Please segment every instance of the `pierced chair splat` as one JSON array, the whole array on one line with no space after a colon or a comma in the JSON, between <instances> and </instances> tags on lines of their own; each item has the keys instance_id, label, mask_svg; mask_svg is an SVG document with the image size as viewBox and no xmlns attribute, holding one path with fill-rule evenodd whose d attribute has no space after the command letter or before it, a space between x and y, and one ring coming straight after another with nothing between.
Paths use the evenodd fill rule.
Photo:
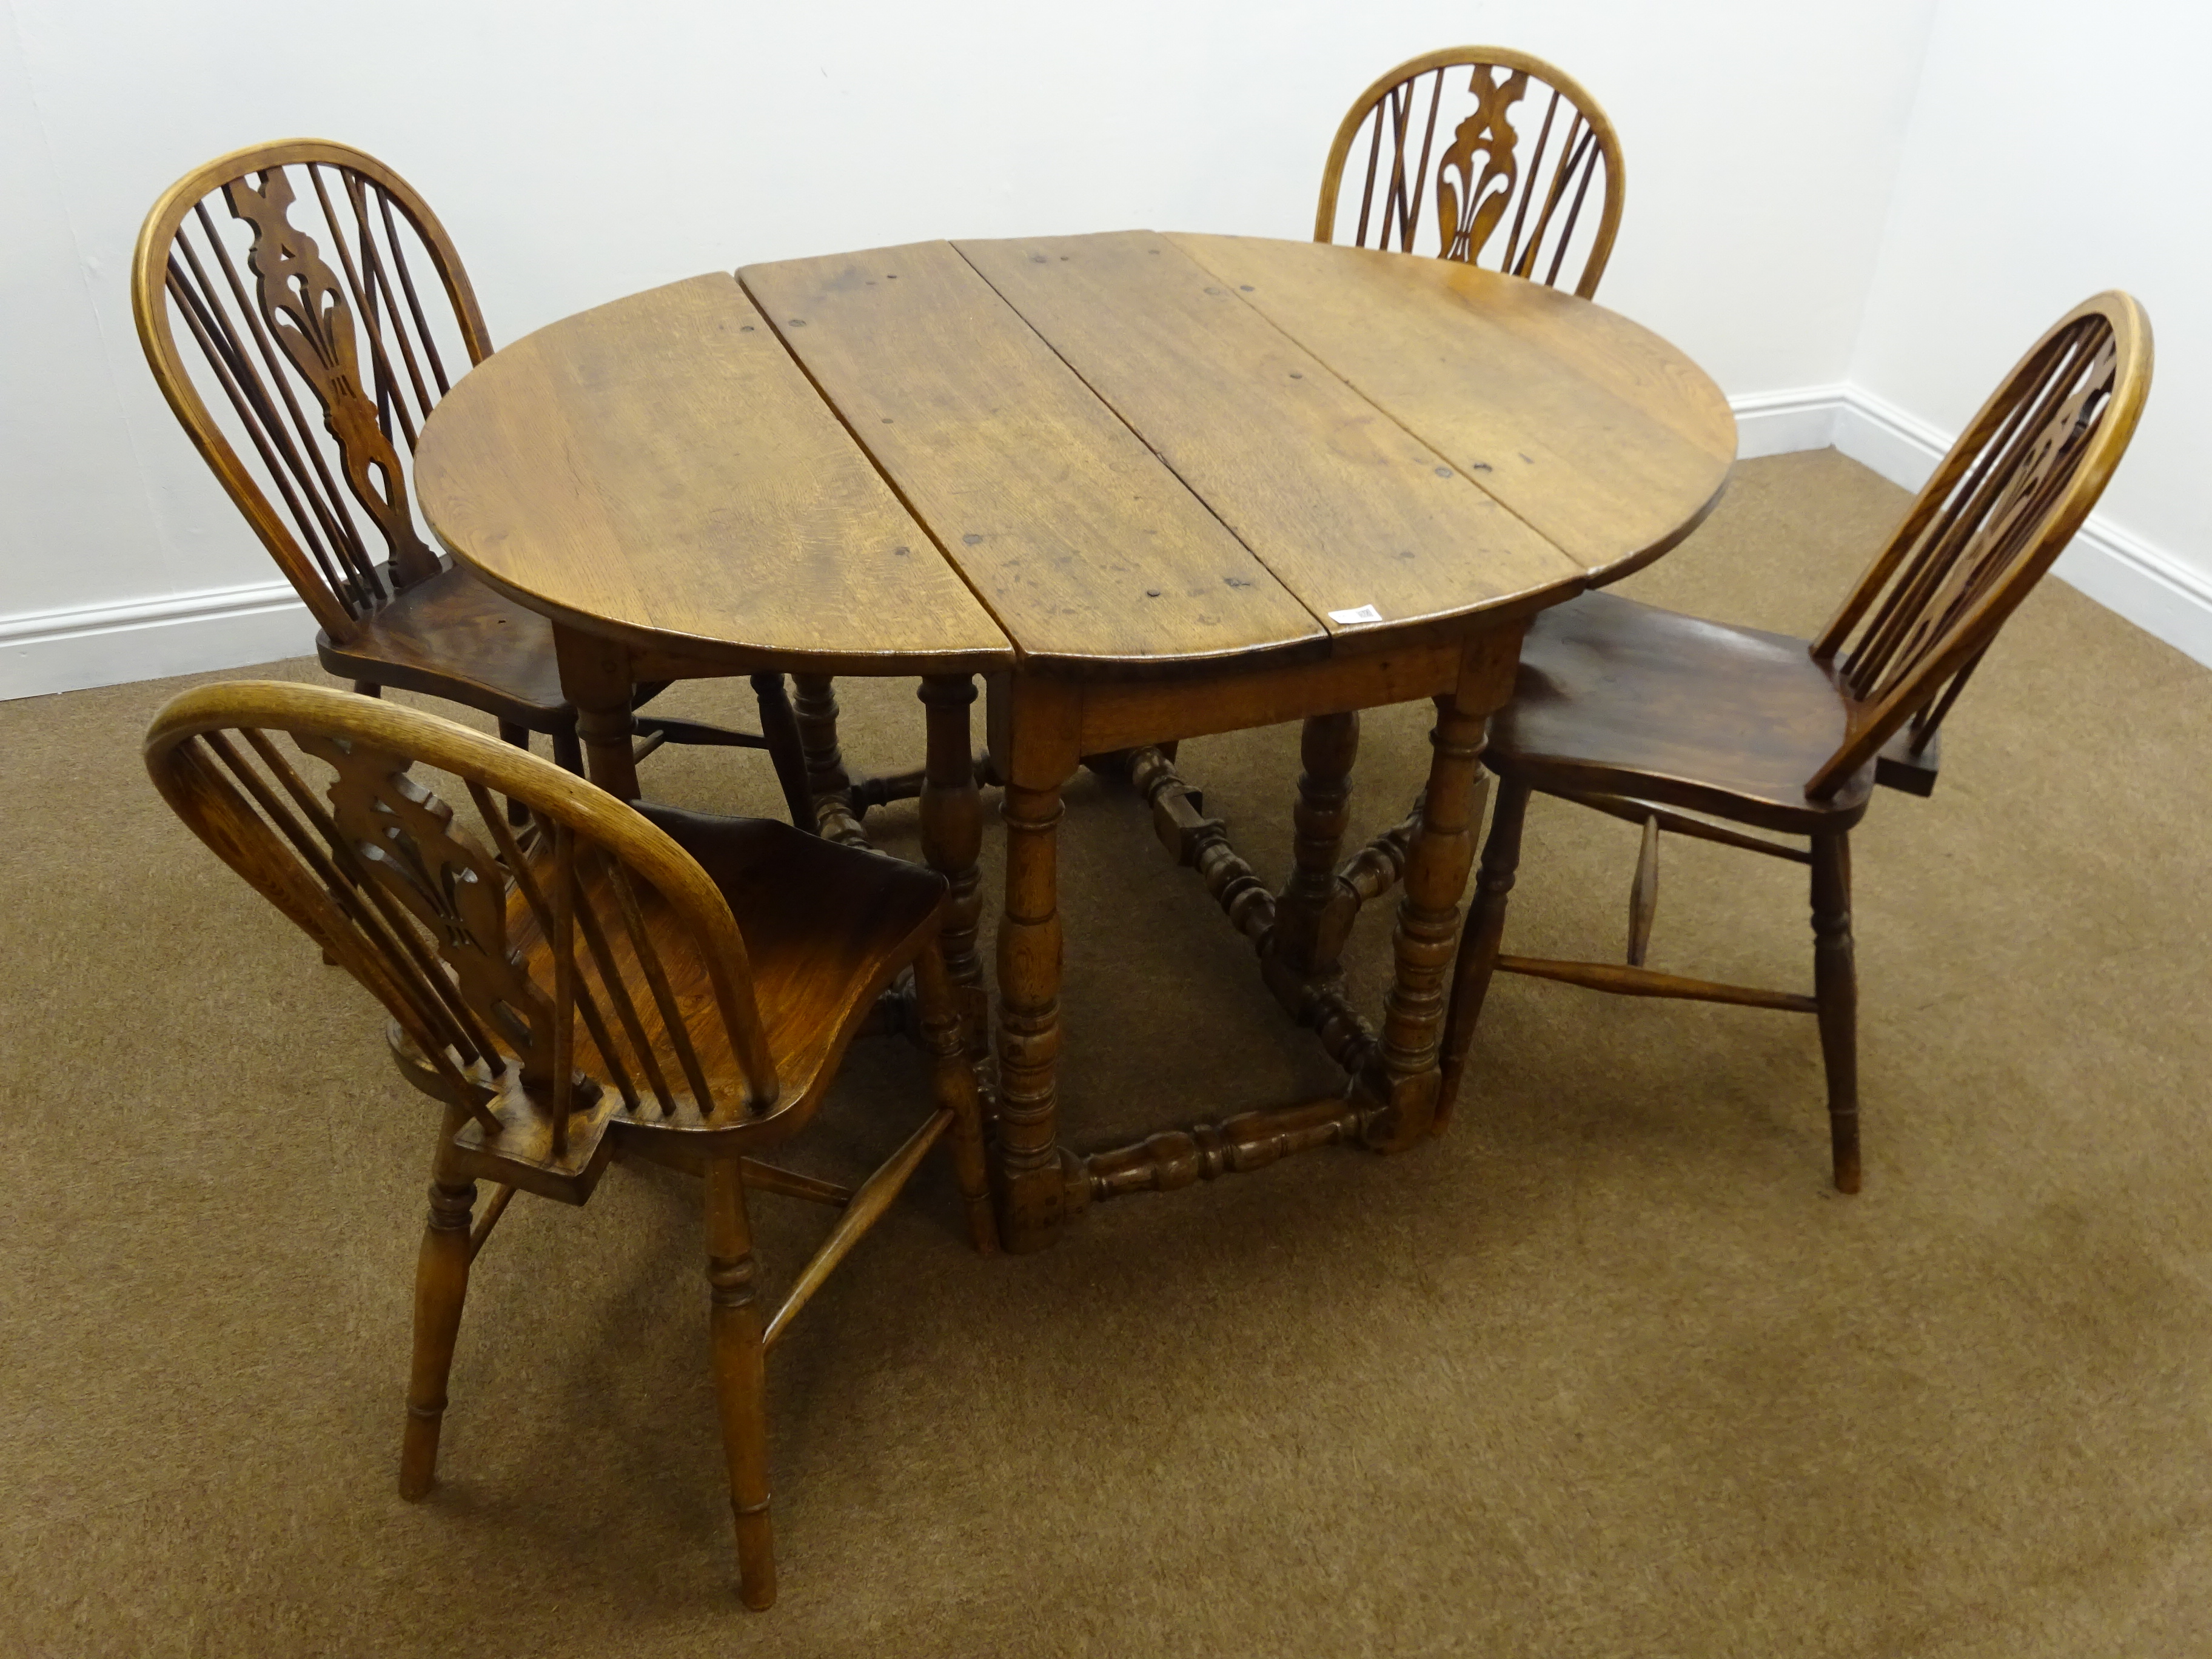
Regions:
<instances>
[{"instance_id":1,"label":"pierced chair splat","mask_svg":"<svg viewBox=\"0 0 2212 1659\"><path fill-rule=\"evenodd\" d=\"M1337 130L1324 169L1314 233L1316 242L1335 240L1344 185L1355 166L1362 169L1352 243L1407 252L1429 252L1554 286L1567 274L1578 298L1593 298L1608 259L1625 200L1625 175L1620 141L1602 108L1577 82L1544 60L1508 48L1465 46L1427 52L1383 74L1357 98Z\"/></svg>"},{"instance_id":2,"label":"pierced chair splat","mask_svg":"<svg viewBox=\"0 0 2212 1659\"><path fill-rule=\"evenodd\" d=\"M452 240L425 201L397 173L362 151L318 140L290 140L240 149L195 169L163 194L144 221L132 262L133 313L149 368L186 433L314 617L321 664L369 696L389 685L452 700L495 716L504 740L524 748L540 732L567 769L582 769L574 711L564 696L550 625L434 552L418 530L410 500L412 456L424 419L455 380L493 349L474 291ZM665 741L768 749L794 823L814 827L796 724L781 675L754 676L764 736L644 714L634 717L640 756ZM637 687L640 705L661 688Z\"/></svg>"},{"instance_id":3,"label":"pierced chair splat","mask_svg":"<svg viewBox=\"0 0 2212 1659\"><path fill-rule=\"evenodd\" d=\"M926 870L840 848L784 824L631 806L543 760L439 718L331 689L251 682L202 687L172 700L148 732L146 763L163 797L195 834L382 1003L399 1073L442 1107L416 1289L415 1337L399 1490L419 1499L433 1487L447 1387L472 1263L517 1190L581 1206L618 1151L704 1176L714 1374L735 1516L741 1594L749 1606L769 1606L775 1587L767 1470L765 1355L941 1138L951 1146L971 1242L985 1254L995 1249L976 1087L939 938L948 910L944 879ZM878 1171L851 1189L763 1162L760 1155L804 1130L880 993L910 965L933 1079L932 1109ZM747 1212L748 1188L823 1202L840 1215L779 1306L763 1300ZM523 805L528 823L514 830L494 797ZM476 1182L494 1183L479 1213Z\"/></svg>"},{"instance_id":4,"label":"pierced chair splat","mask_svg":"<svg viewBox=\"0 0 2212 1659\"><path fill-rule=\"evenodd\" d=\"M1493 972L1524 974L1621 994L1717 1001L1815 1014L1826 1068L1835 1187L1855 1193L1861 1182L1850 836L1879 783L1926 796L1937 777L1939 729L2005 621L2081 527L2127 448L2148 391L2154 355L2148 319L2130 295L2107 291L2069 312L2029 350L1971 422L1827 627L1812 641L1683 617L1598 590L1538 616L1526 638L1514 701L1493 720L1486 763L1500 779L1498 799L1459 951L1444 1042L1442 1121L1455 1094ZM1815 982L1810 996L1661 974L1644 965L1657 900L1657 848L1662 833L1686 835L1809 866ZM1580 803L1644 826L1623 963L1558 961L1500 953L1528 802L1536 792Z\"/></svg>"}]
</instances>

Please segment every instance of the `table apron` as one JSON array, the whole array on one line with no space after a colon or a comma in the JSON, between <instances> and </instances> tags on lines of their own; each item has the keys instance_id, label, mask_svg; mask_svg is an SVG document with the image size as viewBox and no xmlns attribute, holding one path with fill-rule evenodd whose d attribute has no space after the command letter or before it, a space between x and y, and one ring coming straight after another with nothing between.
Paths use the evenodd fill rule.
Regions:
<instances>
[{"instance_id":1,"label":"table apron","mask_svg":"<svg viewBox=\"0 0 2212 1659\"><path fill-rule=\"evenodd\" d=\"M988 731L991 754L1002 775L1037 787L1064 781L1085 757L1430 698L1453 696L1469 712L1486 714L1510 698L1525 619L1511 616L1456 638L1421 641L1291 665L1220 666L1172 679L1072 679L1048 674L996 674L988 677Z\"/></svg>"}]
</instances>

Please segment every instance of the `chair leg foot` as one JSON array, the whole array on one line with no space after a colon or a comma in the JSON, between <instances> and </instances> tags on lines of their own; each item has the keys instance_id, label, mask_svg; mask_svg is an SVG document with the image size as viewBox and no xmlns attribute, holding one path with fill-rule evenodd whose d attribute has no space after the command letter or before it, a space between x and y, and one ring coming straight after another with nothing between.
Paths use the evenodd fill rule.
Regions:
<instances>
[{"instance_id":1,"label":"chair leg foot","mask_svg":"<svg viewBox=\"0 0 2212 1659\"><path fill-rule=\"evenodd\" d=\"M435 1486L435 1470L442 1421L442 1411L418 1415L411 1404L404 1437L399 1491L400 1498L410 1503L425 1499Z\"/></svg>"},{"instance_id":2,"label":"chair leg foot","mask_svg":"<svg viewBox=\"0 0 2212 1659\"><path fill-rule=\"evenodd\" d=\"M400 1497L419 1502L433 1489L449 1374L467 1289L471 1217L475 1194L474 1183L434 1181L430 1189L429 1215L418 1261L414 1311L414 1342L399 1484Z\"/></svg>"},{"instance_id":3,"label":"chair leg foot","mask_svg":"<svg viewBox=\"0 0 2212 1659\"><path fill-rule=\"evenodd\" d=\"M769 1500L764 1498L756 1510L733 1504L739 1570L739 1596L747 1608L764 1612L774 1606L778 1590Z\"/></svg>"},{"instance_id":4,"label":"chair leg foot","mask_svg":"<svg viewBox=\"0 0 2212 1659\"><path fill-rule=\"evenodd\" d=\"M768 1468L763 1324L739 1162L732 1158L711 1161L707 1174L707 1219L712 1364L732 1495L741 1599L748 1607L763 1611L775 1602L776 1586Z\"/></svg>"},{"instance_id":5,"label":"chair leg foot","mask_svg":"<svg viewBox=\"0 0 2212 1659\"><path fill-rule=\"evenodd\" d=\"M1838 1192L1854 1195L1861 1191L1862 1181L1856 1114L1847 1116L1832 1115L1831 1122L1834 1186Z\"/></svg>"},{"instance_id":6,"label":"chair leg foot","mask_svg":"<svg viewBox=\"0 0 2212 1659\"><path fill-rule=\"evenodd\" d=\"M1850 876L1848 836L1838 834L1814 837L1812 848L1812 902L1815 947L1815 994L1830 1113L1833 1180L1837 1191L1854 1194L1861 1189L1856 1042L1856 988L1850 918Z\"/></svg>"}]
</instances>

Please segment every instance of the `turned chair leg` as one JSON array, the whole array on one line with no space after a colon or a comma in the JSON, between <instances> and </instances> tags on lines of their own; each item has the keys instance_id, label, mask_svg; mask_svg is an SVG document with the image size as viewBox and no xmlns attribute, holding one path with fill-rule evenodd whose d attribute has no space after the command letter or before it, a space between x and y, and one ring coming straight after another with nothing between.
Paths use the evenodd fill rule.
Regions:
<instances>
[{"instance_id":1,"label":"turned chair leg","mask_svg":"<svg viewBox=\"0 0 2212 1659\"><path fill-rule=\"evenodd\" d=\"M472 1182L452 1182L434 1176L430 1188L428 1219L418 1260L415 1296L413 1348L399 1488L401 1498L416 1502L426 1497L434 1486L442 1417L447 1403L447 1382L466 1293L471 1257L471 1221L476 1190ZM449 1115L446 1139L458 1128Z\"/></svg>"},{"instance_id":2,"label":"turned chair leg","mask_svg":"<svg viewBox=\"0 0 2212 1659\"><path fill-rule=\"evenodd\" d=\"M1856 1034L1856 994L1854 951L1850 924L1850 873L1848 835L1839 833L1812 838L1812 919L1815 939L1815 1000L1827 1086L1835 1188L1846 1194L1859 1192L1862 1180L1858 1130Z\"/></svg>"},{"instance_id":3,"label":"turned chair leg","mask_svg":"<svg viewBox=\"0 0 2212 1659\"><path fill-rule=\"evenodd\" d=\"M794 674L796 695L793 708L812 816L799 827L811 830L836 843L865 847L870 844L851 800L852 780L843 761L838 738L838 708L830 676Z\"/></svg>"},{"instance_id":4,"label":"turned chair leg","mask_svg":"<svg viewBox=\"0 0 2212 1659\"><path fill-rule=\"evenodd\" d=\"M971 1242L979 1254L988 1256L998 1252L998 1237L989 1193L981 1109L974 1070L968 1057L962 1016L940 945L933 941L915 962L916 1001L921 1021L921 1045L933 1059L934 1105L952 1114L949 1143Z\"/></svg>"},{"instance_id":5,"label":"turned chair leg","mask_svg":"<svg viewBox=\"0 0 2212 1659\"><path fill-rule=\"evenodd\" d=\"M559 767L580 778L586 775L580 738L575 728L572 726L564 731L552 732L553 759Z\"/></svg>"},{"instance_id":6,"label":"turned chair leg","mask_svg":"<svg viewBox=\"0 0 2212 1659\"><path fill-rule=\"evenodd\" d=\"M1442 1073L1432 1132L1440 1133L1448 1125L1479 1018L1500 951L1508 898L1515 880L1524 820L1532 790L1527 783L1509 777L1501 779L1492 826L1484 847L1474 901L1459 945L1440 1057Z\"/></svg>"},{"instance_id":7,"label":"turned chair leg","mask_svg":"<svg viewBox=\"0 0 2212 1659\"><path fill-rule=\"evenodd\" d=\"M708 1163L706 1182L712 1364L732 1494L742 1601L758 1611L772 1606L776 1594L767 1449L763 1322L739 1159L722 1157Z\"/></svg>"},{"instance_id":8,"label":"turned chair leg","mask_svg":"<svg viewBox=\"0 0 2212 1659\"><path fill-rule=\"evenodd\" d=\"M530 746L530 733L526 727L516 722L500 720L498 728L501 741L528 752ZM529 822L528 807L521 801L510 798L507 804L507 816L510 825L520 827Z\"/></svg>"},{"instance_id":9,"label":"turned chair leg","mask_svg":"<svg viewBox=\"0 0 2212 1659\"><path fill-rule=\"evenodd\" d=\"M763 736L793 826L811 834L818 832L809 783L807 758L802 745L799 726L781 673L764 673L750 676L750 684L757 700Z\"/></svg>"}]
</instances>

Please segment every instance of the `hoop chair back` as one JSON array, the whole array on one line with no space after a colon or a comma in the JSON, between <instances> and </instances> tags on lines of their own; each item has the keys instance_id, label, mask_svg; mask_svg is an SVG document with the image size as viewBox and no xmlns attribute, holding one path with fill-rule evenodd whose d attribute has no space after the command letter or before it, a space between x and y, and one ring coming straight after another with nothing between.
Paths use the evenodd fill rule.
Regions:
<instances>
[{"instance_id":1,"label":"hoop chair back","mask_svg":"<svg viewBox=\"0 0 2212 1659\"><path fill-rule=\"evenodd\" d=\"M724 897L691 855L629 806L546 761L438 717L325 687L251 682L194 689L165 707L146 738L147 766L165 799L198 836L381 1001L408 1042L401 1054L423 1086L474 1119L465 1139L521 1170L504 1179L579 1202L603 1170L611 1125L707 1133L748 1126L787 1105L753 994L744 940ZM416 769L419 763L458 779L478 821L466 826ZM531 820L518 834L495 795L526 805Z\"/></svg>"},{"instance_id":2,"label":"hoop chair back","mask_svg":"<svg viewBox=\"0 0 2212 1659\"><path fill-rule=\"evenodd\" d=\"M1426 53L1389 70L1358 96L1339 126L1325 164L1314 240L1334 240L1343 185L1352 166L1364 167L1352 241L1406 252L1428 252L1553 286L1568 272L1579 298L1594 297L1614 242L1624 199L1625 173L1619 138L1602 109L1578 82L1540 58L1502 47L1462 46Z\"/></svg>"},{"instance_id":3,"label":"hoop chair back","mask_svg":"<svg viewBox=\"0 0 2212 1659\"><path fill-rule=\"evenodd\" d=\"M137 328L152 373L191 440L331 640L345 643L392 593L436 574L441 563L416 528L408 471L422 420L452 382L493 349L475 295L452 240L422 197L398 174L362 150L302 138L248 148L212 161L172 185L149 212L134 253L131 288ZM194 345L190 354L179 343L179 325Z\"/></svg>"},{"instance_id":4,"label":"hoop chair back","mask_svg":"<svg viewBox=\"0 0 2212 1659\"><path fill-rule=\"evenodd\" d=\"M2095 505L2131 440L2149 389L2154 353L2148 319L2131 295L2107 290L2071 310L2029 349L1954 444L1886 545L1811 648L1851 700L1845 738L1806 786L1808 799L1832 798L1902 732L1905 762L1924 751L2001 626L2063 550Z\"/></svg>"}]
</instances>

